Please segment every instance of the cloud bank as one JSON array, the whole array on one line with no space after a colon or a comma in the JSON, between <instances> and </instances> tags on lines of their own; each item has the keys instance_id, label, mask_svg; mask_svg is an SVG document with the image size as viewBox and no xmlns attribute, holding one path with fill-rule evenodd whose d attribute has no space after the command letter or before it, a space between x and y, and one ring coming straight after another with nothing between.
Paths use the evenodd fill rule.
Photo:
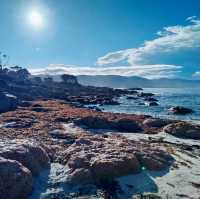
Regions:
<instances>
[{"instance_id":1,"label":"cloud bank","mask_svg":"<svg viewBox=\"0 0 200 199\"><path fill-rule=\"evenodd\" d=\"M59 75L63 74L84 75L111 75L132 76L139 76L151 79L158 78L166 77L171 78L175 77L178 72L180 72L181 66L169 65L163 65L165 64L158 65L154 65L134 66L135 67L128 66L108 67L97 67L81 66L83 67L70 65L56 64L52 64L47 67L48 68L34 69L30 70L31 73L35 75L42 75L40 74L49 75Z\"/></svg>"},{"instance_id":2,"label":"cloud bank","mask_svg":"<svg viewBox=\"0 0 200 199\"><path fill-rule=\"evenodd\" d=\"M98 66L110 64L117 63L121 61L126 61L130 65L135 65L144 64L148 63L151 56L158 56L162 54L168 53L172 53L186 49L200 48L200 21L194 16L186 18L189 23L190 24L183 26L178 25L174 26L164 27L162 31L158 31L157 34L158 38L144 42L143 45L137 48L127 49L109 53L102 57L98 58L97 62Z\"/></svg>"}]
</instances>

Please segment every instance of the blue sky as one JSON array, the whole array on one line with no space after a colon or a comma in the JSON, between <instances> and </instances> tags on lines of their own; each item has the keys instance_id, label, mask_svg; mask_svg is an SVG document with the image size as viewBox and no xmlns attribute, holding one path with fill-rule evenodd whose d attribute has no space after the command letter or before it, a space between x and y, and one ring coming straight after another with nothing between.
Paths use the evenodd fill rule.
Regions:
<instances>
[{"instance_id":1,"label":"blue sky","mask_svg":"<svg viewBox=\"0 0 200 199\"><path fill-rule=\"evenodd\" d=\"M109 74L136 75L150 78L169 77L200 78L200 1L196 0L170 0L166 1L160 0L61 0L57 1L53 0L38 0L33 1L21 0L1 0L0 11L0 25L1 23L0 38L1 50L10 56L9 64L17 64L30 69L35 72L43 72L47 70L53 72L67 72L75 74ZM43 22L41 27L36 27L30 23L30 14L34 11L40 14Z\"/></svg>"}]
</instances>

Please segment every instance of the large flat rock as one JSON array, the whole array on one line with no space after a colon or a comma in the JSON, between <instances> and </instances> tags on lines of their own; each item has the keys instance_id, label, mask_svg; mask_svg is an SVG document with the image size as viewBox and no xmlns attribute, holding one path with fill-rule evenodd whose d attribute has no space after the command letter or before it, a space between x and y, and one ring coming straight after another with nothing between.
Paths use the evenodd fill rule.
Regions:
<instances>
[{"instance_id":1,"label":"large flat rock","mask_svg":"<svg viewBox=\"0 0 200 199\"><path fill-rule=\"evenodd\" d=\"M84 135L75 141L67 150L63 152L63 162L69 164L67 165L71 168L70 181L80 183L84 177L83 178L84 173L88 181L97 183L103 180L111 179L117 177L132 174L138 173L145 169L158 171L164 169L168 168L173 162L173 158L168 154L163 146L149 143L144 141L137 141L129 140L124 137L119 135Z\"/></svg>"}]
</instances>

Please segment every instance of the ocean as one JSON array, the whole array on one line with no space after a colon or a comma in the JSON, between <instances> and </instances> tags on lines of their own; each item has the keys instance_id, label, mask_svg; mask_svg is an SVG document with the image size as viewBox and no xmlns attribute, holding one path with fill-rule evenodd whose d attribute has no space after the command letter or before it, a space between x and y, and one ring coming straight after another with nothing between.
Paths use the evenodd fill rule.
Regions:
<instances>
[{"instance_id":1,"label":"ocean","mask_svg":"<svg viewBox=\"0 0 200 199\"><path fill-rule=\"evenodd\" d=\"M117 100L122 104L115 106L111 105L107 105L103 106L104 110L105 111L132 114L130 113L137 114L145 114L150 115L154 117L165 118L175 119L186 120L197 122L200 122L200 88L146 88L142 91L145 92L151 92L155 94L154 98L158 99L159 106L148 106L141 103L145 101L143 101L142 98L136 99L138 100L127 99L126 96L121 97ZM193 113L185 115L175 115L168 112L168 109L173 106L182 106L190 108L194 111Z\"/></svg>"}]
</instances>

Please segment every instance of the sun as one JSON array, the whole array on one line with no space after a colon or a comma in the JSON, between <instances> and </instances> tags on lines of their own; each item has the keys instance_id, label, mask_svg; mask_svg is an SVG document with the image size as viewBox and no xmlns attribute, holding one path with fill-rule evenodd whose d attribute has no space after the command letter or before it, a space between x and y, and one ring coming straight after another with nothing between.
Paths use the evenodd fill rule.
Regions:
<instances>
[{"instance_id":1,"label":"sun","mask_svg":"<svg viewBox=\"0 0 200 199\"><path fill-rule=\"evenodd\" d=\"M44 24L44 20L42 15L39 11L35 10L32 10L28 15L28 22L32 27L37 29L42 28Z\"/></svg>"}]
</instances>

